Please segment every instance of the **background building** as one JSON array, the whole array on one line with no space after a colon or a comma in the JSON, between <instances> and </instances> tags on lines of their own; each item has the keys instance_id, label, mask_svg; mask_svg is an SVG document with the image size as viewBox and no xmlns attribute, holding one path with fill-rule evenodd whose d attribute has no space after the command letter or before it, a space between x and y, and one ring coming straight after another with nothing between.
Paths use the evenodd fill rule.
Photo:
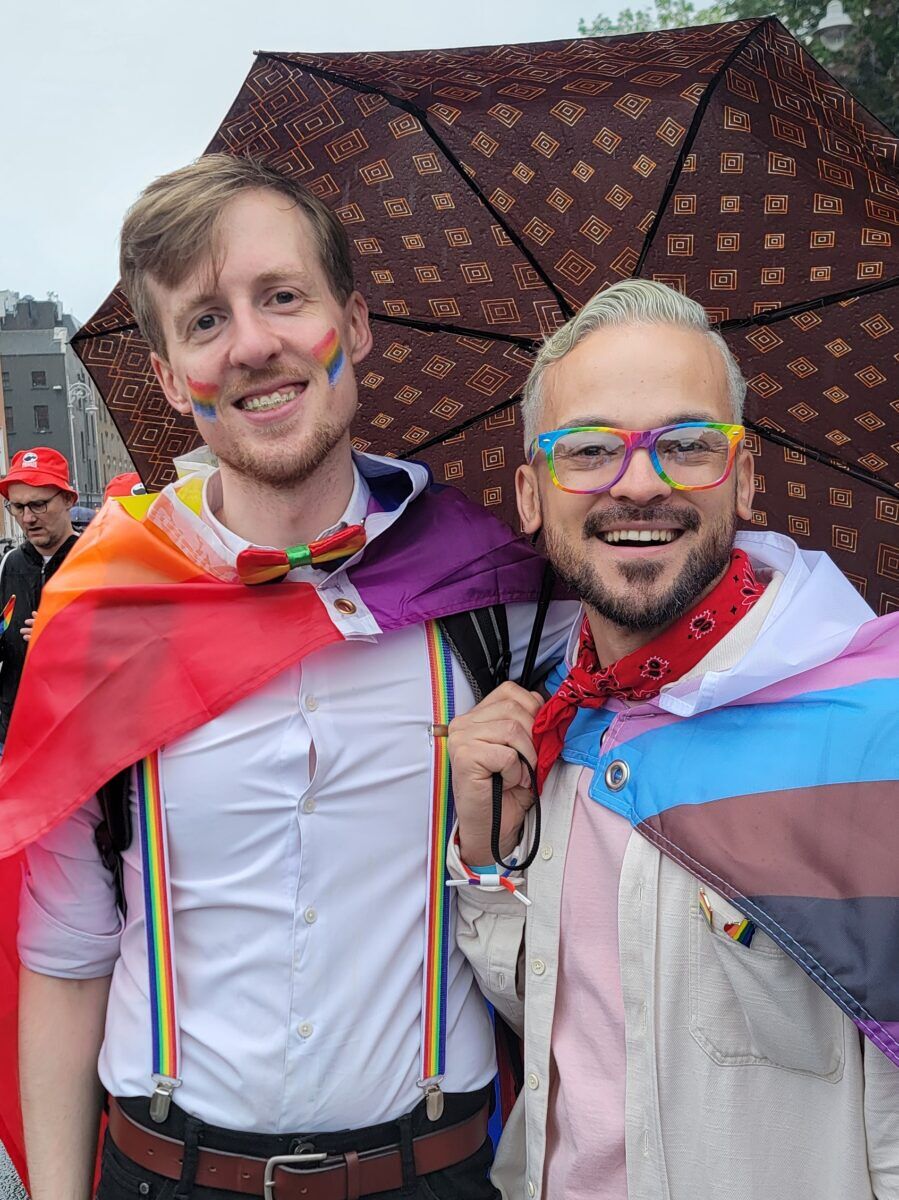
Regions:
<instances>
[{"instance_id":1,"label":"background building","mask_svg":"<svg viewBox=\"0 0 899 1200\"><path fill-rule=\"evenodd\" d=\"M79 490L79 503L92 507L100 504L106 483L115 475L135 468L98 392L69 344L79 325L54 296L41 301L0 290L0 357L6 449L4 471L15 452L37 445L50 446L64 454L71 464L73 485Z\"/></svg>"}]
</instances>

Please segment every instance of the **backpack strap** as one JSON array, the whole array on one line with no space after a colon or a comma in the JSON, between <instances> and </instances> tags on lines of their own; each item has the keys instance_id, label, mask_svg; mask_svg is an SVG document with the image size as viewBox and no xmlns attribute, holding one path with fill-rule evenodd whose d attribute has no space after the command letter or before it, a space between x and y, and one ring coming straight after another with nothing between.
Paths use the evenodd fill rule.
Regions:
<instances>
[{"instance_id":1,"label":"backpack strap","mask_svg":"<svg viewBox=\"0 0 899 1200\"><path fill-rule=\"evenodd\" d=\"M499 604L441 618L439 623L456 659L469 682L478 702L508 678L511 655L508 623L505 606Z\"/></svg>"},{"instance_id":2,"label":"backpack strap","mask_svg":"<svg viewBox=\"0 0 899 1200\"><path fill-rule=\"evenodd\" d=\"M121 771L99 789L97 794L103 818L95 830L95 840L102 862L112 875L117 904L123 916L128 915L124 891L122 855L131 843L133 835L129 798L131 771L130 767Z\"/></svg>"}]
</instances>

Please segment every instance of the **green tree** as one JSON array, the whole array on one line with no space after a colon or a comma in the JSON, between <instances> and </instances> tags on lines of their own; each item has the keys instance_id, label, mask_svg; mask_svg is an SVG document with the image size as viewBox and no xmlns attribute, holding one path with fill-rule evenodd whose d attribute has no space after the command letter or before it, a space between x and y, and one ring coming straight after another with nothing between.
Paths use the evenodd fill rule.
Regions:
<instances>
[{"instance_id":1,"label":"green tree","mask_svg":"<svg viewBox=\"0 0 899 1200\"><path fill-rule=\"evenodd\" d=\"M842 51L828 51L814 32L826 8L826 0L758 0L720 0L712 5L699 7L691 0L651 0L646 7L622 10L616 18L598 17L588 24L581 18L578 31L585 36L600 36L674 28L773 14L808 48L810 52L874 114L892 130L899 133L899 0L843 0L844 8L853 23Z\"/></svg>"}]
</instances>

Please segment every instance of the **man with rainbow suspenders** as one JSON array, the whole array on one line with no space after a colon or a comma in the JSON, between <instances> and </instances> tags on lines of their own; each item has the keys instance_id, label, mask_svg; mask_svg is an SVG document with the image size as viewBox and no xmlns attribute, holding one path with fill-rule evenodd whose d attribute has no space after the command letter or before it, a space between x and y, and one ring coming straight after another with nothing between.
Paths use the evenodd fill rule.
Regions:
<instances>
[{"instance_id":1,"label":"man with rainbow suspenders","mask_svg":"<svg viewBox=\"0 0 899 1200\"><path fill-rule=\"evenodd\" d=\"M545 567L527 544L455 491L432 486L424 467L350 453L349 431L357 400L354 370L372 348L366 305L353 286L346 236L328 209L296 184L245 160L212 155L151 184L126 217L122 237L123 281L169 404L192 416L220 468L188 475L155 496L130 495L106 505L44 595L0 778L0 853L26 850L19 933L22 1104L33 1200L88 1200L103 1093L110 1097L98 1197L300 1200L493 1197L486 1121L495 1062L489 1014L453 937L455 893L445 885L445 854L452 813L446 736L449 722L477 698L450 645L461 612L494 627L510 661L495 663L494 678L521 674ZM573 606L551 605L538 660L560 658ZM118 780L127 791L124 813L108 802ZM116 835L107 843L116 819L133 827L133 836Z\"/></svg>"},{"instance_id":2,"label":"man with rainbow suspenders","mask_svg":"<svg viewBox=\"0 0 899 1200\"><path fill-rule=\"evenodd\" d=\"M524 1037L524 1087L500 1141L493 1177L506 1200L897 1200L899 1184L899 613L878 618L828 558L775 533L735 531L752 514L753 464L740 422L746 383L700 304L657 283L633 278L601 292L542 346L523 393L527 463L518 469L518 506L526 531L543 527L549 560L584 603L563 666L548 679L549 701L510 682L451 725L450 746L459 829L448 866L460 883L459 938L487 995ZM540 837L531 783L533 769L543 808Z\"/></svg>"}]
</instances>

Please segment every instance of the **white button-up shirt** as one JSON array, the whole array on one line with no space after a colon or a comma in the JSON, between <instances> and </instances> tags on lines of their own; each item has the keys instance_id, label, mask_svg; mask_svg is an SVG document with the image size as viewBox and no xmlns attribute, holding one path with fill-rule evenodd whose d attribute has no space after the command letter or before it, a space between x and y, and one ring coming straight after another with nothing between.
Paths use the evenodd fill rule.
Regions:
<instances>
[{"instance_id":1,"label":"white button-up shirt","mask_svg":"<svg viewBox=\"0 0 899 1200\"><path fill-rule=\"evenodd\" d=\"M250 1131L320 1131L359 1127L393 1119L417 1104L429 807L432 711L424 625L384 634L341 569L329 575L307 566L289 577L315 582L347 639L293 666L213 720L163 748L159 758L168 824L182 1056L178 1105L209 1123ZM123 926L93 839L100 809L93 800L30 849L20 931L21 960L33 971L72 979L113 975L99 1071L103 1083L116 1096L148 1095L152 1090L146 935L138 837L123 856L128 917ZM453 942L449 963L446 1091L467 1092L487 1084L495 1070L491 1023L467 963ZM513 676L521 668L533 617L533 605L509 605ZM560 657L575 607L564 603L550 610L541 657ZM234 555L247 545L214 518L216 478L207 481L204 520ZM364 520L370 493L359 472L343 521ZM472 689L454 662L457 712L473 705ZM380 529L401 518L401 511L368 520ZM353 601L354 613L333 608L337 599ZM233 653L241 653L236 629Z\"/></svg>"}]
</instances>

